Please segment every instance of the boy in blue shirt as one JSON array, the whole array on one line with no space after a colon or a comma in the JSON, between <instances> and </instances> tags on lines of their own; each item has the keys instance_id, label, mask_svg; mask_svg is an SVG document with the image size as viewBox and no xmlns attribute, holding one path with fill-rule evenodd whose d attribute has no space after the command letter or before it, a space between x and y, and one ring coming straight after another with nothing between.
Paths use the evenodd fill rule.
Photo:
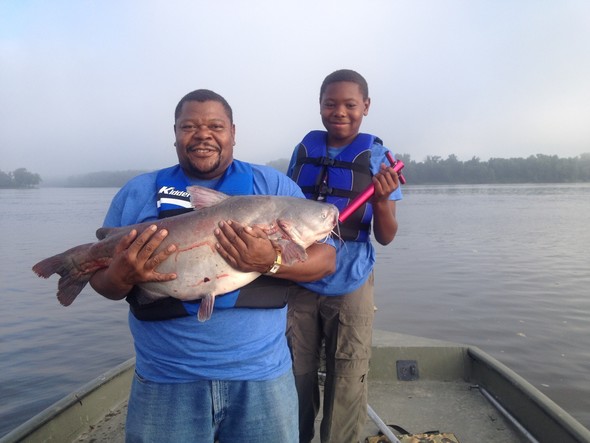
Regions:
<instances>
[{"instance_id":1,"label":"boy in blue shirt","mask_svg":"<svg viewBox=\"0 0 590 443\"><path fill-rule=\"evenodd\" d=\"M333 203L341 210L370 184L374 185L375 191L369 202L358 209L339 227L343 242L337 242L336 272L312 283L301 283L289 297L288 308L288 335L299 399L300 443L310 443L314 435L314 423L320 404L317 372L319 368L321 346L325 344L326 360L326 378L324 387L323 412L320 434L321 443L358 442L366 420L367 406L367 376L371 352L372 328L374 314L373 291L373 268L375 261L375 251L370 239L371 223L375 239L385 246L394 239L398 226L396 218L396 201L402 199L398 175L389 164L386 155L387 150L379 138L372 135L359 133L363 117L368 115L370 104L367 81L353 70L339 70L327 76L320 88L320 112L325 131L311 131L294 150L287 174L298 183L308 198Z\"/></svg>"}]
</instances>

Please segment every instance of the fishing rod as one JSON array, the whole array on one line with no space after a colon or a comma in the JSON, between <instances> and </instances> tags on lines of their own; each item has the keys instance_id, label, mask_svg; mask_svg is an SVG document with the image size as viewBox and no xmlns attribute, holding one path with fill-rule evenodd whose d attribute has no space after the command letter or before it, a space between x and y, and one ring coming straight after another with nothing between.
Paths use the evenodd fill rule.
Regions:
<instances>
[{"instance_id":1,"label":"fishing rod","mask_svg":"<svg viewBox=\"0 0 590 443\"><path fill-rule=\"evenodd\" d=\"M367 404L367 412L372 421L376 424L378 428L385 437L392 443L401 443L401 441L395 436L391 430L382 420L376 413L371 406Z\"/></svg>"},{"instance_id":2,"label":"fishing rod","mask_svg":"<svg viewBox=\"0 0 590 443\"><path fill-rule=\"evenodd\" d=\"M341 211L338 219L340 223L342 223L363 204L371 198L375 191L373 182L360 194L346 207ZM396 173L398 173L399 182L402 184L406 183L405 177L400 172L405 166L401 160L396 160L388 150L386 154L388 160Z\"/></svg>"}]
</instances>

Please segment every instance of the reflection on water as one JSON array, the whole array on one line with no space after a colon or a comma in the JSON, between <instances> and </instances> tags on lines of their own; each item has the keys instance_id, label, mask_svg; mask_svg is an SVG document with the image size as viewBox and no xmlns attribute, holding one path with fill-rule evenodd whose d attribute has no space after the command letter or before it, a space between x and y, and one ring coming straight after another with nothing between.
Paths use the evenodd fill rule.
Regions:
<instances>
[{"instance_id":1,"label":"reflection on water","mask_svg":"<svg viewBox=\"0 0 590 443\"><path fill-rule=\"evenodd\" d=\"M398 204L399 232L393 244L379 248L376 272L376 328L476 345L508 365L586 425L590 426L590 288L590 235L585 225L590 218L590 184L575 185L405 186L405 199ZM39 280L30 269L36 261L78 244L94 241L94 230L99 227L115 189L44 189L36 190L0 190L2 249L0 253L0 284L3 303L0 326L0 435L100 374L134 354L127 326L127 304L109 301L86 289L68 309L60 306L55 297L57 279Z\"/></svg>"}]
</instances>

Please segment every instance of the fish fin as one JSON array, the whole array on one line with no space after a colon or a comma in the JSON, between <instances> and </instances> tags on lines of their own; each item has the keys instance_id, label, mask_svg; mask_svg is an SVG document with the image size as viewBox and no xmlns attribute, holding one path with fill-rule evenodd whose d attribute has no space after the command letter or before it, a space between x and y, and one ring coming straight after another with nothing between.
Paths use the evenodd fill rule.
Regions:
<instances>
[{"instance_id":1,"label":"fish fin","mask_svg":"<svg viewBox=\"0 0 590 443\"><path fill-rule=\"evenodd\" d=\"M301 244L299 236L297 235L297 231L292 228L291 223L283 219L277 219L276 221L277 231L268 236L274 244L279 246L281 248L283 264L290 265L296 262L304 261L308 258L305 248Z\"/></svg>"},{"instance_id":2,"label":"fish fin","mask_svg":"<svg viewBox=\"0 0 590 443\"><path fill-rule=\"evenodd\" d=\"M215 300L215 297L208 293L201 301L197 316L198 321L202 322L206 321L210 319L212 314Z\"/></svg>"},{"instance_id":3,"label":"fish fin","mask_svg":"<svg viewBox=\"0 0 590 443\"><path fill-rule=\"evenodd\" d=\"M306 260L308 256L307 255L305 248L289 240L281 239L275 242L279 245L281 250L282 262L287 265L291 265L296 262L301 262Z\"/></svg>"},{"instance_id":4,"label":"fish fin","mask_svg":"<svg viewBox=\"0 0 590 443\"><path fill-rule=\"evenodd\" d=\"M97 228L96 235L95 233L97 239L101 240L107 237L112 231L116 229L117 228L107 227L102 227L98 229Z\"/></svg>"},{"instance_id":5,"label":"fish fin","mask_svg":"<svg viewBox=\"0 0 590 443\"><path fill-rule=\"evenodd\" d=\"M86 275L82 278L78 275L75 276L71 275L67 275L61 278L58 283L58 290L57 297L60 304L64 306L68 306L72 304L72 303L89 281L92 274L88 274L90 275Z\"/></svg>"},{"instance_id":6,"label":"fish fin","mask_svg":"<svg viewBox=\"0 0 590 443\"><path fill-rule=\"evenodd\" d=\"M144 229L151 224L156 222L147 221L146 222L134 225L119 227L102 227L97 229L95 233L97 239L102 240L111 237L118 236L121 238L125 235L129 233L132 229L136 229L139 233Z\"/></svg>"},{"instance_id":7,"label":"fish fin","mask_svg":"<svg viewBox=\"0 0 590 443\"><path fill-rule=\"evenodd\" d=\"M187 192L189 192L192 206L197 209L214 206L229 198L228 195L215 190L199 186L191 186L187 187Z\"/></svg>"}]
</instances>

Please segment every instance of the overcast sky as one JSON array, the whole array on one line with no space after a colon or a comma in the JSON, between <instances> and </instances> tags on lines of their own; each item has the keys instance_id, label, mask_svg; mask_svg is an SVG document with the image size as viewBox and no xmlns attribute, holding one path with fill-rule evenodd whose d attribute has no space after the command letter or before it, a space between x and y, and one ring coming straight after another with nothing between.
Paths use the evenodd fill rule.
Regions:
<instances>
[{"instance_id":1,"label":"overcast sky","mask_svg":"<svg viewBox=\"0 0 590 443\"><path fill-rule=\"evenodd\" d=\"M372 104L361 130L380 136L389 148L421 162L428 156L457 155L460 160L523 157L540 154L574 157L590 151L590 0L361 0L247 0L188 1L122 0L0 0L0 170L7 172L23 166L45 178L104 170L155 169L175 164L172 111L183 94L202 87L222 94L234 109L237 143L234 157L257 163L289 157L294 146L310 129L322 129L318 103L319 88L324 76L339 68L355 69L367 78Z\"/></svg>"}]
</instances>

